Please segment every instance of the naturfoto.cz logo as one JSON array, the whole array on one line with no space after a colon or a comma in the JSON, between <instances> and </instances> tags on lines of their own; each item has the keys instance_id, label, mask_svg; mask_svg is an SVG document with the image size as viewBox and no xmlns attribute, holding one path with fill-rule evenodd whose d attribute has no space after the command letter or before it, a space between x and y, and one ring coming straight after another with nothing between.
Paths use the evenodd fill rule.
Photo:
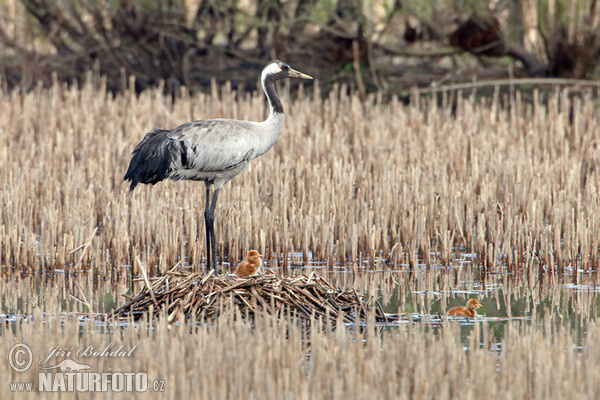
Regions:
<instances>
[{"instance_id":1,"label":"naturfoto.cz logo","mask_svg":"<svg viewBox=\"0 0 600 400\"><path fill-rule=\"evenodd\" d=\"M129 392L164 391L164 380L154 380L150 382L146 372L94 372L91 365L76 361L71 358L65 358L58 362L52 363L50 361L59 357L71 357L75 356L82 357L131 357L135 347L128 351L121 346L115 349L112 343L100 351L91 346L83 347L77 350L56 346L49 349L47 357L39 361L38 383L36 388L32 382L9 382L9 389L13 392L110 392ZM8 356L9 365L15 372L22 373L28 370L33 364L33 353L28 345L23 343L17 343L10 350ZM51 365L42 367L46 363Z\"/></svg>"}]
</instances>

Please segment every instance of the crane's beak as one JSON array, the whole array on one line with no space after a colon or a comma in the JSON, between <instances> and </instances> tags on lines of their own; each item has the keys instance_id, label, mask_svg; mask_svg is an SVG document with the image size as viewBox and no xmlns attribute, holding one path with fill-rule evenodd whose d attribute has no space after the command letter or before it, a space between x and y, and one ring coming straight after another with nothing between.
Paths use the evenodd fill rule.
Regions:
<instances>
[{"instance_id":1,"label":"crane's beak","mask_svg":"<svg viewBox=\"0 0 600 400\"><path fill-rule=\"evenodd\" d=\"M304 79L308 79L312 80L313 79L312 77L308 75L295 70L291 68L290 68L288 72L288 76L291 77L299 78Z\"/></svg>"}]
</instances>

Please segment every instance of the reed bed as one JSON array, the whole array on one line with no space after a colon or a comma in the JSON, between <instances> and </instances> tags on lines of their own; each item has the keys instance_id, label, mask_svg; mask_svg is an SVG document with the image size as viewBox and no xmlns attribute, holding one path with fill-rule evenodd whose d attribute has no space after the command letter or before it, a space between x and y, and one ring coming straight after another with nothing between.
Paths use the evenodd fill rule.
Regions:
<instances>
[{"instance_id":1,"label":"reed bed","mask_svg":"<svg viewBox=\"0 0 600 400\"><path fill-rule=\"evenodd\" d=\"M276 274L263 274L248 278L229 275L214 275L214 269L207 273L191 273L173 268L164 276L150 280L145 274L143 279L146 284L138 294L127 303L113 311L105 317L111 321L137 319L150 313L151 318L167 313L169 323L177 320L182 316L188 318L192 316L199 320L215 320L227 306L235 306L245 318L253 318L257 312L264 312L282 317L292 315L302 319L320 318L324 320L340 318L346 323L356 324L367 320L369 310L373 309L375 321L385 323L397 320L397 315L386 315L379 303L369 304L354 290L342 290L334 288L328 281L313 272L309 275L279 278Z\"/></svg>"},{"instance_id":2,"label":"reed bed","mask_svg":"<svg viewBox=\"0 0 600 400\"><path fill-rule=\"evenodd\" d=\"M277 144L223 189L217 214L217 253L233 264L250 248L261 249L270 265L290 274L290 254L298 254L300 265L315 260L356 269L368 262L367 268L409 270L418 265L450 265L457 252L472 254L472 262L486 272L502 271L535 275L570 272L575 283L581 270L597 270L600 230L599 167L600 163L598 103L593 93L556 90L524 103L519 93L478 100L473 96L458 96L453 107L438 104L439 97L415 97L409 106L373 95L364 100L340 86L323 99L316 84L308 95L301 87L292 100L288 86L281 89L287 114L285 129ZM251 94L213 85L210 92L190 96L184 89L176 100L162 95L162 88L137 94L132 90L115 96L107 92L100 79L92 79L82 87L59 84L29 92L0 92L0 202L0 262L5 271L79 274L87 277L82 286L95 287L104 279L116 284L130 274L140 274L134 259L138 255L152 276L181 261L199 271L204 261L202 209L204 202L204 186L188 182L165 182L130 193L122 178L134 146L151 127L173 127L188 120L219 117L262 120L267 109L263 93Z\"/></svg>"},{"instance_id":3,"label":"reed bed","mask_svg":"<svg viewBox=\"0 0 600 400\"><path fill-rule=\"evenodd\" d=\"M252 323L229 317L221 317L217 324L183 324L170 326L165 318L156 321L150 331L144 323L111 330L88 321L82 326L75 320L44 319L37 314L33 321L10 325L3 323L0 350L5 355L15 343L27 343L32 349L34 364L27 372L15 373L6 362L0 363L0 374L5 382L0 388L1 398L38 398L38 393L10 393L8 382L33 382L37 386L39 368L55 364L63 357L53 357L41 366L38 362L48 356L50 348L58 344L76 350L92 345L100 351L112 343L126 351L134 349L130 357L71 357L78 362L90 365L93 371L146 372L151 380L165 380L165 393L142 392L138 397L227 399L232 398L266 399L286 397L320 399L391 398L480 398L493 399L568 398L597 398L600 394L600 349L596 344L600 339L600 327L595 321L588 324L585 335L580 336L564 325L552 328L548 321L538 320L531 324L514 321L504 327L504 339L498 343L491 328L486 322L475 324L467 334L466 345L462 343L459 324L445 322L442 328L433 329L415 325L407 329L380 331L371 323L364 331L331 328L315 323L308 333L297 323L283 323L273 316L260 315ZM86 399L107 394L86 393ZM72 397L71 392L53 397ZM341 317L335 323L343 326Z\"/></svg>"}]
</instances>

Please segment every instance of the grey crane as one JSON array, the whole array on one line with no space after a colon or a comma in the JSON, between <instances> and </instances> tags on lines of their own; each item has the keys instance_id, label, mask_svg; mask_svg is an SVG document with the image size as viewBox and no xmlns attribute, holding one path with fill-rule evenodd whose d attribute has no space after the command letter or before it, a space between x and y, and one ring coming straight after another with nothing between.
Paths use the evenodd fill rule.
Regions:
<instances>
[{"instance_id":1,"label":"grey crane","mask_svg":"<svg viewBox=\"0 0 600 400\"><path fill-rule=\"evenodd\" d=\"M165 179L204 181L206 189L206 198L204 214L206 235L207 269L211 264L212 251L212 268L216 271L216 256L214 230L215 210L219 192L223 185L246 168L249 162L263 154L273 146L282 132L284 121L283 108L275 89L275 81L287 78L313 79L311 77L295 70L285 63L278 60L272 60L264 67L261 74L262 87L270 106L269 118L262 122L247 121L227 119L200 120L185 123L171 130L155 129L145 135L141 142L134 148L128 169L124 177L124 181L131 181L130 188L132 192L138 183L155 184ZM212 201L210 195L210 186L214 186Z\"/></svg>"}]
</instances>

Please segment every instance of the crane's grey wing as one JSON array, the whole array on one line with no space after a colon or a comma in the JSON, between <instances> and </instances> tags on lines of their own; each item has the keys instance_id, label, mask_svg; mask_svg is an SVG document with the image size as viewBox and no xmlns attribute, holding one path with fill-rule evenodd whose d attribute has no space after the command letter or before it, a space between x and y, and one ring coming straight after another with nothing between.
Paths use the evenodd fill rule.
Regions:
<instances>
[{"instance_id":1,"label":"crane's grey wing","mask_svg":"<svg viewBox=\"0 0 600 400\"><path fill-rule=\"evenodd\" d=\"M259 142L259 138L249 125L241 121L225 120L191 121L172 130L165 130L155 129L147 134L141 142L134 149L130 163L124 178L132 183L129 189L133 190L138 183L154 184L169 177L174 180L185 179L207 180L211 173L223 172L235 169L248 162L257 156L256 147Z\"/></svg>"},{"instance_id":2,"label":"crane's grey wing","mask_svg":"<svg viewBox=\"0 0 600 400\"><path fill-rule=\"evenodd\" d=\"M219 119L215 120L190 122L174 129L169 136L178 141L185 150L185 160L181 165L180 178L176 173L171 176L172 179L193 179L193 173L198 171L202 176L206 173L232 170L249 161L257 156L256 148L259 142L259 138L249 125L242 121Z\"/></svg>"}]
</instances>

